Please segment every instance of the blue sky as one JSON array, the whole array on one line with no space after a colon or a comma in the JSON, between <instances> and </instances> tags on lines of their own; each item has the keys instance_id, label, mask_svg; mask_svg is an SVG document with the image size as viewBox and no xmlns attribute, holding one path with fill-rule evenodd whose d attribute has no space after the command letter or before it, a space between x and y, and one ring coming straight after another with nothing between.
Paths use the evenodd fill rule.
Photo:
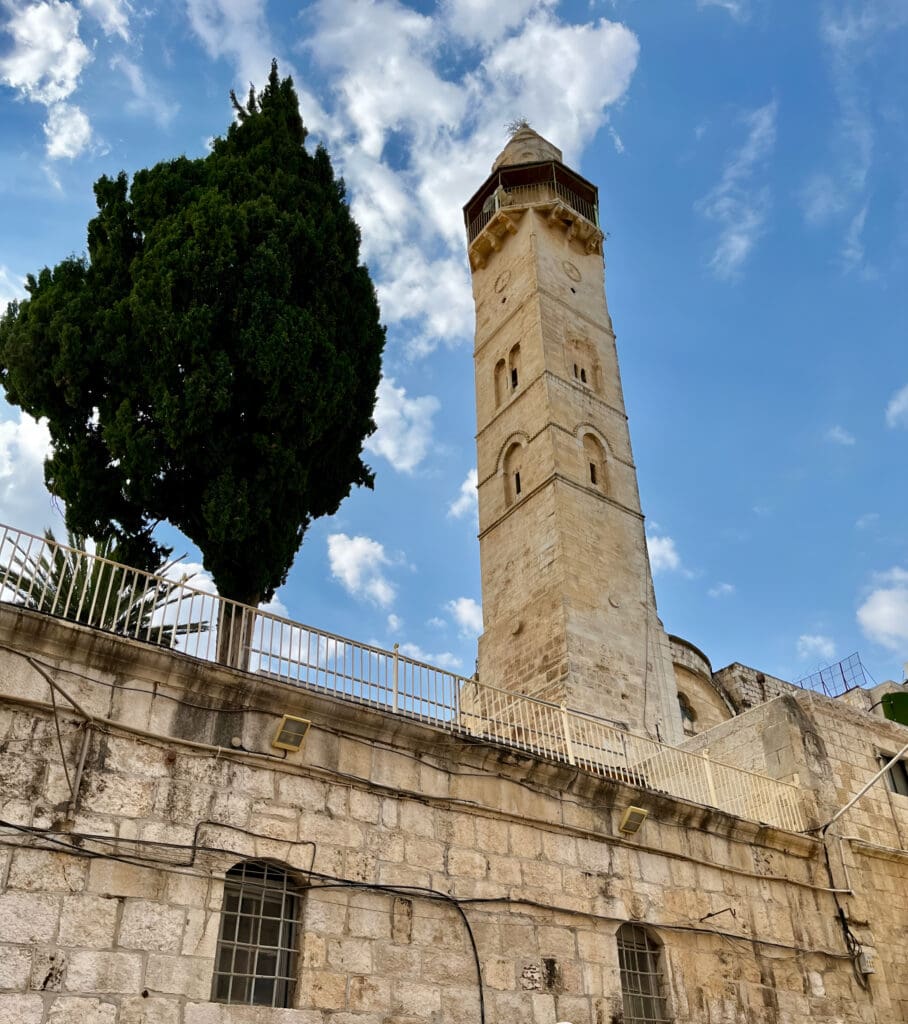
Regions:
<instances>
[{"instance_id":1,"label":"blue sky","mask_svg":"<svg viewBox=\"0 0 908 1024\"><path fill-rule=\"evenodd\" d=\"M481 603L475 509L472 308L460 210L506 141L505 124L520 115L564 150L567 161L600 187L608 285L661 615L668 630L696 642L718 667L736 660L793 679L859 649L875 679L898 678L908 654L908 298L908 131L907 8L902 0L787 2L780 0L446 0L441 3L340 0L299 5L251 0L198 0L148 7L119 0L0 0L0 304L20 294L24 275L84 249L94 179L179 155L198 156L231 119L228 90L263 82L273 55L294 78L312 137L325 142L348 188L389 331L375 435L368 444L377 487L351 495L336 516L313 525L275 606L300 621L385 647L398 640L410 654L471 674ZM60 521L41 482L44 430L4 404L0 408L0 520L37 532ZM161 535L198 562L199 552L164 527Z\"/></svg>"}]
</instances>

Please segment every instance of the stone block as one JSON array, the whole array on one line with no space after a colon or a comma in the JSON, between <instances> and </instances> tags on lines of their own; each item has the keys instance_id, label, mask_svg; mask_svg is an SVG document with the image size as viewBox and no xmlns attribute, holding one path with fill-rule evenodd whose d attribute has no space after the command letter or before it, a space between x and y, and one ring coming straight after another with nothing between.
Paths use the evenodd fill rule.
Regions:
<instances>
[{"instance_id":1,"label":"stone block","mask_svg":"<svg viewBox=\"0 0 908 1024\"><path fill-rule=\"evenodd\" d=\"M351 789L349 795L350 815L357 820L373 824L378 823L381 811L381 801L377 796L357 789Z\"/></svg>"},{"instance_id":2,"label":"stone block","mask_svg":"<svg viewBox=\"0 0 908 1024\"><path fill-rule=\"evenodd\" d=\"M394 986L392 994L392 1005L399 1012L421 1018L428 1018L441 1011L441 995L437 986L409 982L399 981Z\"/></svg>"},{"instance_id":3,"label":"stone block","mask_svg":"<svg viewBox=\"0 0 908 1024\"><path fill-rule=\"evenodd\" d=\"M422 981L440 986L465 985L477 980L476 966L473 955L447 950L440 955L434 951L427 951L423 953L420 977Z\"/></svg>"},{"instance_id":4,"label":"stone block","mask_svg":"<svg viewBox=\"0 0 908 1024\"><path fill-rule=\"evenodd\" d=\"M516 973L514 961L508 957L494 957L485 959L483 963L483 976L485 984L492 989L507 991L516 990Z\"/></svg>"},{"instance_id":5,"label":"stone block","mask_svg":"<svg viewBox=\"0 0 908 1024\"><path fill-rule=\"evenodd\" d=\"M405 845L405 857L407 864L433 871L443 871L445 867L445 849L443 844L432 840L413 838L407 838Z\"/></svg>"},{"instance_id":6,"label":"stone block","mask_svg":"<svg viewBox=\"0 0 908 1024\"><path fill-rule=\"evenodd\" d=\"M117 938L117 945L126 949L149 950L159 952L175 952L180 949L185 919L185 909L147 900L127 900L124 906Z\"/></svg>"},{"instance_id":7,"label":"stone block","mask_svg":"<svg viewBox=\"0 0 908 1024\"><path fill-rule=\"evenodd\" d=\"M189 908L186 913L186 922L180 949L184 955L202 957L215 957L220 922L220 914L195 908Z\"/></svg>"},{"instance_id":8,"label":"stone block","mask_svg":"<svg viewBox=\"0 0 908 1024\"><path fill-rule=\"evenodd\" d=\"M300 985L301 991L300 1002L305 1006L317 1009L345 1009L347 1005L347 975L328 971L306 971L302 976Z\"/></svg>"},{"instance_id":9,"label":"stone block","mask_svg":"<svg viewBox=\"0 0 908 1024\"><path fill-rule=\"evenodd\" d=\"M78 946L96 949L104 949L113 946L119 902L115 899L107 898L84 893L77 896L64 897L60 916L59 943L63 946Z\"/></svg>"},{"instance_id":10,"label":"stone block","mask_svg":"<svg viewBox=\"0 0 908 1024\"><path fill-rule=\"evenodd\" d=\"M69 892L77 892L84 888L88 865L86 859L68 854L34 849L18 849L14 851L9 871L8 888L44 892L62 891Z\"/></svg>"},{"instance_id":11,"label":"stone block","mask_svg":"<svg viewBox=\"0 0 908 1024\"><path fill-rule=\"evenodd\" d=\"M87 888L90 892L108 896L122 896L126 897L140 895L149 898L160 898L166 881L164 873L150 868L99 858L91 862L90 867Z\"/></svg>"},{"instance_id":12,"label":"stone block","mask_svg":"<svg viewBox=\"0 0 908 1024\"><path fill-rule=\"evenodd\" d=\"M170 999L163 997L143 997L139 995L121 1000L119 1017L116 1024L180 1024L182 1006L176 999Z\"/></svg>"},{"instance_id":13,"label":"stone block","mask_svg":"<svg viewBox=\"0 0 908 1024\"><path fill-rule=\"evenodd\" d=\"M44 1007L42 998L36 994L18 994L0 993L0 1024L41 1024L44 1012Z\"/></svg>"},{"instance_id":14,"label":"stone block","mask_svg":"<svg viewBox=\"0 0 908 1024\"><path fill-rule=\"evenodd\" d=\"M82 806L87 811L102 814L122 816L126 818L142 818L149 815L154 803L155 783L129 775L118 775L94 770L86 773L88 786L83 784Z\"/></svg>"},{"instance_id":15,"label":"stone block","mask_svg":"<svg viewBox=\"0 0 908 1024\"><path fill-rule=\"evenodd\" d=\"M142 957L134 953L75 950L70 954L66 974L65 986L68 991L84 993L121 993L132 994L140 991L142 976Z\"/></svg>"},{"instance_id":16,"label":"stone block","mask_svg":"<svg viewBox=\"0 0 908 1024\"><path fill-rule=\"evenodd\" d=\"M489 862L483 853L474 850L454 847L448 851L447 864L447 872L451 875L472 878L484 878L489 870Z\"/></svg>"},{"instance_id":17,"label":"stone block","mask_svg":"<svg viewBox=\"0 0 908 1024\"><path fill-rule=\"evenodd\" d=\"M182 995L191 1000L200 1000L207 999L211 990L213 967L213 961L209 959L182 956L170 956L159 954L148 954L145 982L147 989L154 993Z\"/></svg>"},{"instance_id":18,"label":"stone block","mask_svg":"<svg viewBox=\"0 0 908 1024\"><path fill-rule=\"evenodd\" d=\"M367 939L358 939L350 938L328 940L326 947L326 958L328 967L336 971L342 971L349 974L372 975L372 942Z\"/></svg>"},{"instance_id":19,"label":"stone block","mask_svg":"<svg viewBox=\"0 0 908 1024\"><path fill-rule=\"evenodd\" d=\"M54 938L57 930L60 908L60 896L17 892L6 892L0 896L0 934L4 941L12 943L48 943Z\"/></svg>"},{"instance_id":20,"label":"stone block","mask_svg":"<svg viewBox=\"0 0 908 1024\"><path fill-rule=\"evenodd\" d=\"M435 834L435 812L423 804L414 802L410 800L402 800L399 805L399 820L401 829L410 837L432 838Z\"/></svg>"},{"instance_id":21,"label":"stone block","mask_svg":"<svg viewBox=\"0 0 908 1024\"><path fill-rule=\"evenodd\" d=\"M117 1006L113 1003L93 998L61 997L52 1003L47 1018L47 1024L114 1024L117 1019Z\"/></svg>"},{"instance_id":22,"label":"stone block","mask_svg":"<svg viewBox=\"0 0 908 1024\"><path fill-rule=\"evenodd\" d=\"M389 980L376 977L357 976L350 979L349 986L349 1009L357 1013L368 1012L386 1012L390 1010L391 1004L391 985Z\"/></svg>"},{"instance_id":23,"label":"stone block","mask_svg":"<svg viewBox=\"0 0 908 1024\"><path fill-rule=\"evenodd\" d=\"M0 989L24 991L27 989L31 970L32 955L31 948L27 946L0 945Z\"/></svg>"},{"instance_id":24,"label":"stone block","mask_svg":"<svg viewBox=\"0 0 908 1024\"><path fill-rule=\"evenodd\" d=\"M349 934L354 937L363 938L386 939L390 937L391 927L389 908L379 911L350 907L347 920Z\"/></svg>"}]
</instances>

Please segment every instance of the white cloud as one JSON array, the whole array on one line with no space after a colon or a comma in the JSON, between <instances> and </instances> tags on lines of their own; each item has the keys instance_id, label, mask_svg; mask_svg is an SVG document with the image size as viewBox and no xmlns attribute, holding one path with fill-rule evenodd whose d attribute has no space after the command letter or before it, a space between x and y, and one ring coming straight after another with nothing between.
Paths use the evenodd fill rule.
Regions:
<instances>
[{"instance_id":1,"label":"white cloud","mask_svg":"<svg viewBox=\"0 0 908 1024\"><path fill-rule=\"evenodd\" d=\"M426 624L432 628L443 629L447 628L447 622L443 619L437 616L434 616L427 620Z\"/></svg>"},{"instance_id":2,"label":"white cloud","mask_svg":"<svg viewBox=\"0 0 908 1024\"><path fill-rule=\"evenodd\" d=\"M807 223L815 226L825 224L843 211L847 206L846 198L839 186L827 172L813 174L801 192L800 198L805 219Z\"/></svg>"},{"instance_id":3,"label":"white cloud","mask_svg":"<svg viewBox=\"0 0 908 1024\"><path fill-rule=\"evenodd\" d=\"M446 610L450 612L458 626L462 637L474 639L482 633L483 629L482 610L481 605L472 598L460 597L447 603Z\"/></svg>"},{"instance_id":4,"label":"white cloud","mask_svg":"<svg viewBox=\"0 0 908 1024\"><path fill-rule=\"evenodd\" d=\"M432 418L440 407L438 399L430 395L408 399L405 387L396 387L392 378L382 377L378 387L378 396L374 416L377 427L376 431L365 443L366 449L385 458L400 472L411 473L426 456L431 448L433 427Z\"/></svg>"},{"instance_id":5,"label":"white cloud","mask_svg":"<svg viewBox=\"0 0 908 1024\"><path fill-rule=\"evenodd\" d=\"M871 512L860 515L855 523L855 529L864 530L874 527L878 522L880 517L878 513L874 512Z\"/></svg>"},{"instance_id":6,"label":"white cloud","mask_svg":"<svg viewBox=\"0 0 908 1024\"><path fill-rule=\"evenodd\" d=\"M453 518L462 518L468 516L475 518L478 512L478 494L477 490L478 480L476 467L470 469L460 488L459 496L449 505L447 515Z\"/></svg>"},{"instance_id":7,"label":"white cloud","mask_svg":"<svg viewBox=\"0 0 908 1024\"><path fill-rule=\"evenodd\" d=\"M47 142L46 151L50 159L73 158L85 150L91 138L89 119L79 107L64 102L76 90L82 70L91 59L91 54L79 35L80 14L73 5L55 0L14 8L6 29L13 42L12 50L0 60L0 79L19 92L22 97L48 106L48 116L43 126Z\"/></svg>"},{"instance_id":8,"label":"white cloud","mask_svg":"<svg viewBox=\"0 0 908 1024\"><path fill-rule=\"evenodd\" d=\"M73 5L56 0L15 8L5 31L12 37L13 48L0 62L0 78L27 98L40 103L50 104L64 100L75 90L81 70L91 59L90 52L79 36L79 13Z\"/></svg>"},{"instance_id":9,"label":"white cloud","mask_svg":"<svg viewBox=\"0 0 908 1024\"><path fill-rule=\"evenodd\" d=\"M74 159L87 149L91 141L91 126L88 118L78 106L66 103L54 103L48 109L48 118L42 126L47 140L46 151L51 159L69 158Z\"/></svg>"},{"instance_id":10,"label":"white cloud","mask_svg":"<svg viewBox=\"0 0 908 1024\"><path fill-rule=\"evenodd\" d=\"M676 571L681 569L681 559L673 539L667 536L656 536L648 534L646 539L652 571L656 573L664 571Z\"/></svg>"},{"instance_id":11,"label":"white cloud","mask_svg":"<svg viewBox=\"0 0 908 1024\"><path fill-rule=\"evenodd\" d=\"M768 186L759 184L757 180L774 148L776 135L777 102L772 101L744 116L743 121L748 131L745 143L726 161L720 181L708 194L697 202L696 207L699 212L719 226L719 235L710 265L717 277L727 279L737 276L753 247L764 232L771 200Z\"/></svg>"},{"instance_id":12,"label":"white cloud","mask_svg":"<svg viewBox=\"0 0 908 1024\"><path fill-rule=\"evenodd\" d=\"M470 334L473 314L463 253L464 229L455 197L467 198L487 174L492 160L505 143L503 124L517 116L526 116L539 132L551 135L570 161L608 120L608 109L623 99L638 60L638 39L625 26L604 20L570 26L556 17L548 0L505 0L492 6L484 0L449 0L433 18L393 0L340 4L323 0L313 6L313 25L304 45L332 80L329 108L322 123L350 190L353 214L362 228L364 257L370 266L388 324L406 323L409 354L423 356L442 344L455 344ZM446 57L455 48L463 59L453 63ZM463 38L480 44L464 50Z\"/></svg>"},{"instance_id":13,"label":"white cloud","mask_svg":"<svg viewBox=\"0 0 908 1024\"><path fill-rule=\"evenodd\" d=\"M389 607L395 599L396 589L383 573L383 568L391 564L391 560L386 554L382 544L365 536L350 536L340 533L331 535L327 538L329 562L332 574L353 597L365 599L383 608Z\"/></svg>"},{"instance_id":14,"label":"white cloud","mask_svg":"<svg viewBox=\"0 0 908 1024\"><path fill-rule=\"evenodd\" d=\"M487 0L447 0L444 7L444 13L451 32L488 49L510 29L518 25L539 8L556 6L558 0L497 0L494 4Z\"/></svg>"},{"instance_id":15,"label":"white cloud","mask_svg":"<svg viewBox=\"0 0 908 1024\"><path fill-rule=\"evenodd\" d=\"M743 21L747 19L749 15L749 11L748 4L743 0L697 0L697 4L698 8L717 7L724 9L737 20Z\"/></svg>"},{"instance_id":16,"label":"white cloud","mask_svg":"<svg viewBox=\"0 0 908 1024\"><path fill-rule=\"evenodd\" d=\"M841 251L841 262L845 271L859 270L863 276L870 278L874 277L876 272L867 262L863 233L869 206L865 204L852 216L847 229Z\"/></svg>"},{"instance_id":17,"label":"white cloud","mask_svg":"<svg viewBox=\"0 0 908 1024\"><path fill-rule=\"evenodd\" d=\"M16 275L5 265L0 264L0 317L4 313L9 303L15 299L21 299L26 296L25 287L25 279Z\"/></svg>"},{"instance_id":18,"label":"white cloud","mask_svg":"<svg viewBox=\"0 0 908 1024\"><path fill-rule=\"evenodd\" d=\"M188 0L187 8L190 24L212 59L228 57L235 63L242 99L251 82L261 86L267 77L272 59L276 52L269 32L264 0Z\"/></svg>"},{"instance_id":19,"label":"white cloud","mask_svg":"<svg viewBox=\"0 0 908 1024\"><path fill-rule=\"evenodd\" d=\"M399 632L403 624L403 620L397 615L392 613L387 616L387 627L390 632L395 633Z\"/></svg>"},{"instance_id":20,"label":"white cloud","mask_svg":"<svg viewBox=\"0 0 908 1024\"><path fill-rule=\"evenodd\" d=\"M828 662L833 660L835 656L835 645L833 640L826 636L817 634L811 635L802 633L797 642L797 654L800 659L820 658Z\"/></svg>"},{"instance_id":21,"label":"white cloud","mask_svg":"<svg viewBox=\"0 0 908 1024\"><path fill-rule=\"evenodd\" d=\"M825 432L825 439L830 442L845 446L853 446L856 442L855 436L840 425L834 425Z\"/></svg>"},{"instance_id":22,"label":"white cloud","mask_svg":"<svg viewBox=\"0 0 908 1024\"><path fill-rule=\"evenodd\" d=\"M456 655L450 652L445 652L434 654L427 652L416 644L407 642L400 644L399 651L403 656L452 672L456 672L462 668L462 660Z\"/></svg>"},{"instance_id":23,"label":"white cloud","mask_svg":"<svg viewBox=\"0 0 908 1024\"><path fill-rule=\"evenodd\" d=\"M62 536L62 521L58 510L44 484L43 464L51 450L50 434L45 420L36 421L28 414L15 410L16 420L8 419L0 421L0 521L31 533L42 534L47 526Z\"/></svg>"},{"instance_id":24,"label":"white cloud","mask_svg":"<svg viewBox=\"0 0 908 1024\"><path fill-rule=\"evenodd\" d=\"M863 231L869 211L869 182L874 162L875 140L873 77L865 71L877 63L878 49L894 39L896 33L908 26L908 7L899 0L862 0L858 2L825 3L820 24L820 35L828 56L838 109L838 115L832 147L832 156L823 155L824 169L812 176L802 194L802 204L806 221L811 224L823 224L841 216L848 216L839 257L844 271L856 271L866 277L874 277L877 272L867 263Z\"/></svg>"},{"instance_id":25,"label":"white cloud","mask_svg":"<svg viewBox=\"0 0 908 1024\"><path fill-rule=\"evenodd\" d=\"M736 591L735 585L725 582L720 582L707 590L708 596L715 598L731 597Z\"/></svg>"},{"instance_id":26,"label":"white cloud","mask_svg":"<svg viewBox=\"0 0 908 1024\"><path fill-rule=\"evenodd\" d=\"M140 66L121 55L117 55L111 61L111 68L120 71L127 80L134 98L126 103L126 109L131 113L151 117L160 127L166 127L179 110L179 104L164 96L160 86L156 84L149 85L144 72Z\"/></svg>"},{"instance_id":27,"label":"white cloud","mask_svg":"<svg viewBox=\"0 0 908 1024\"><path fill-rule=\"evenodd\" d=\"M82 8L97 19L108 36L118 35L124 42L129 42L129 16L131 12L131 6L124 0L81 0Z\"/></svg>"},{"instance_id":28,"label":"white cloud","mask_svg":"<svg viewBox=\"0 0 908 1024\"><path fill-rule=\"evenodd\" d=\"M857 609L857 620L864 634L871 640L891 650L904 654L908 653L908 571L897 566L887 571L876 575L874 580L877 585Z\"/></svg>"},{"instance_id":29,"label":"white cloud","mask_svg":"<svg viewBox=\"0 0 908 1024\"><path fill-rule=\"evenodd\" d=\"M908 385L905 385L893 395L887 405L885 413L886 423L890 428L903 427L908 427Z\"/></svg>"}]
</instances>

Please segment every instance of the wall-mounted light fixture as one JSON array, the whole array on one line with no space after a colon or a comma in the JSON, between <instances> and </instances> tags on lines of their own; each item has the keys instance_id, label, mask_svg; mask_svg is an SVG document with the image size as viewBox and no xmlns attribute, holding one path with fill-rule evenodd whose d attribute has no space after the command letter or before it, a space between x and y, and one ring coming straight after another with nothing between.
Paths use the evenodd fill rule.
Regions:
<instances>
[{"instance_id":1,"label":"wall-mounted light fixture","mask_svg":"<svg viewBox=\"0 0 908 1024\"><path fill-rule=\"evenodd\" d=\"M284 714L278 726L271 743L272 747L293 752L299 751L311 725L311 721L294 715Z\"/></svg>"},{"instance_id":2,"label":"wall-mounted light fixture","mask_svg":"<svg viewBox=\"0 0 908 1024\"><path fill-rule=\"evenodd\" d=\"M648 810L634 806L629 806L625 811L623 816L619 825L619 831L626 834L635 834L640 828L648 815Z\"/></svg>"}]
</instances>

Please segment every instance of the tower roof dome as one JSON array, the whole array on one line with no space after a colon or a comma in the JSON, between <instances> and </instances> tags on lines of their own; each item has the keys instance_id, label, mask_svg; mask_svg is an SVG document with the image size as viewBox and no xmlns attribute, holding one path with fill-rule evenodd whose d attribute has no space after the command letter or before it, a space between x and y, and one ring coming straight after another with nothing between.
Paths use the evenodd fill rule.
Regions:
<instances>
[{"instance_id":1,"label":"tower roof dome","mask_svg":"<svg viewBox=\"0 0 908 1024\"><path fill-rule=\"evenodd\" d=\"M492 166L493 172L504 166L543 162L552 160L563 162L562 151L555 146L530 127L524 123L513 135Z\"/></svg>"}]
</instances>

